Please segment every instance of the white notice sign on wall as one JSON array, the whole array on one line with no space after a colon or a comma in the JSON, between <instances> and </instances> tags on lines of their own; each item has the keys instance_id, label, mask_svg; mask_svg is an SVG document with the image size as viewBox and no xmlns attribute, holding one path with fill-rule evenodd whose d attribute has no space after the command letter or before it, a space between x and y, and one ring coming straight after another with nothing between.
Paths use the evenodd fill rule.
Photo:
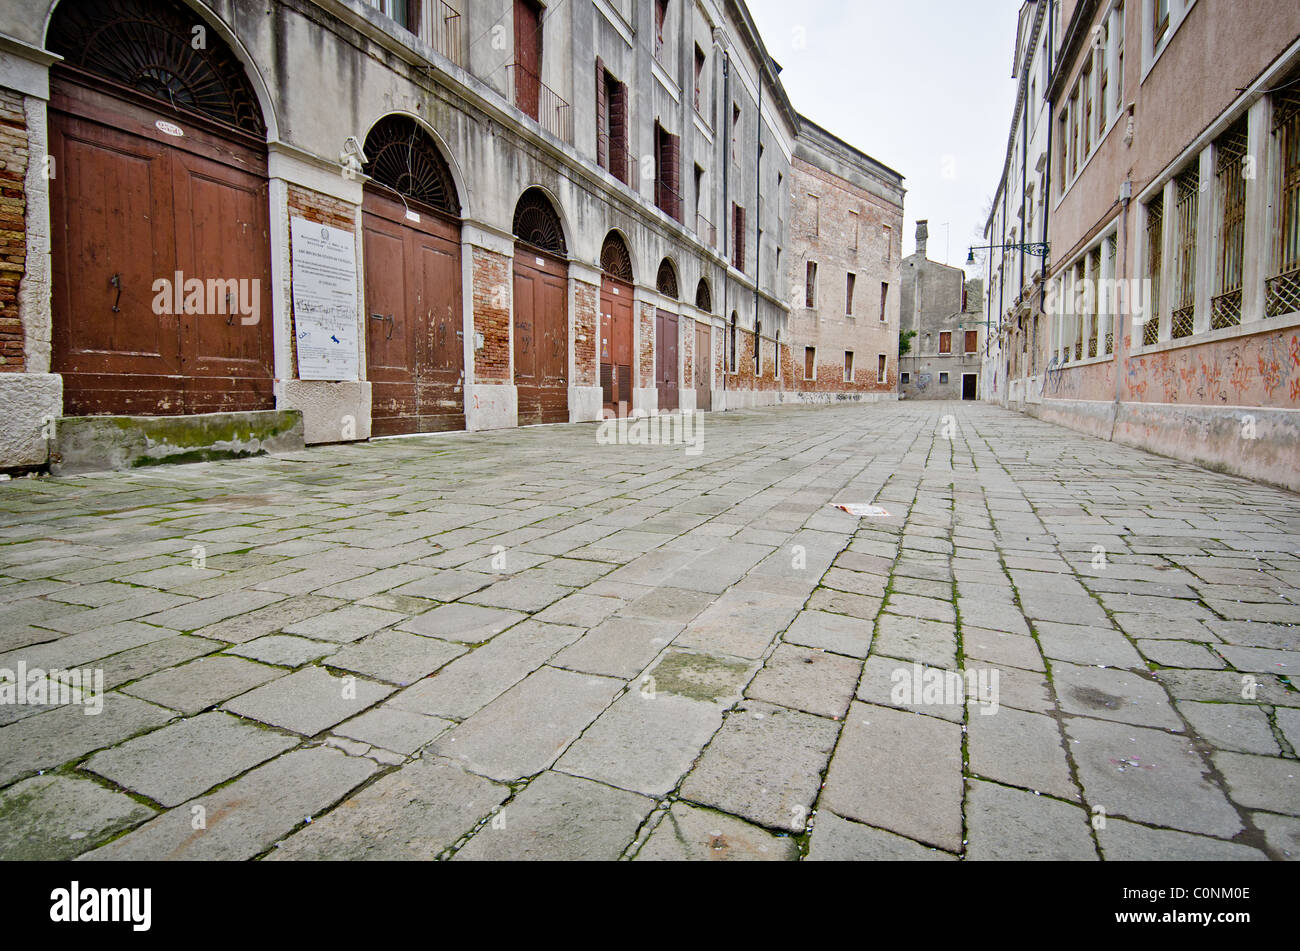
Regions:
<instances>
[{"instance_id":1,"label":"white notice sign on wall","mask_svg":"<svg viewBox=\"0 0 1300 951\"><path fill-rule=\"evenodd\" d=\"M298 218L291 218L292 285L299 378L305 380L351 381L358 380L357 292L358 286L354 233Z\"/></svg>"}]
</instances>

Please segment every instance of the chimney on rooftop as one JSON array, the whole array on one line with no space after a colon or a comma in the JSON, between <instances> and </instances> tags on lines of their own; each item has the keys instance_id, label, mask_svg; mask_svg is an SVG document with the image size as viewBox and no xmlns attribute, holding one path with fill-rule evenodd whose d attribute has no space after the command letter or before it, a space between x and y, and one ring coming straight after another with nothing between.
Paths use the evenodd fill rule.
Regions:
<instances>
[{"instance_id":1,"label":"chimney on rooftop","mask_svg":"<svg viewBox=\"0 0 1300 951\"><path fill-rule=\"evenodd\" d=\"M924 257L927 256L928 234L928 220L918 220L916 226L916 252Z\"/></svg>"}]
</instances>

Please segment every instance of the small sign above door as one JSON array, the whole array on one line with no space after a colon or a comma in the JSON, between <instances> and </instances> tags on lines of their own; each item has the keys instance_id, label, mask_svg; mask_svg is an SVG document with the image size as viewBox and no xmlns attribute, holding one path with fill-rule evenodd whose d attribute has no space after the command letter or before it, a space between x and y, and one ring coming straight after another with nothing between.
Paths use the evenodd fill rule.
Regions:
<instances>
[{"instance_id":1,"label":"small sign above door","mask_svg":"<svg viewBox=\"0 0 1300 951\"><path fill-rule=\"evenodd\" d=\"M155 122L155 127L160 131L170 136L177 137L184 137L185 133L182 128L170 122L160 119Z\"/></svg>"}]
</instances>

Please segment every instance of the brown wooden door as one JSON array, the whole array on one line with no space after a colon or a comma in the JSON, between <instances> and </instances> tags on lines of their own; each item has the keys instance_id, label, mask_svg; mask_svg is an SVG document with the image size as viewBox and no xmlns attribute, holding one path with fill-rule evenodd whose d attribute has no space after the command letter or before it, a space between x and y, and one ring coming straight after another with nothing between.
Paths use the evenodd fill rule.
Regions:
<instances>
[{"instance_id":1,"label":"brown wooden door","mask_svg":"<svg viewBox=\"0 0 1300 951\"><path fill-rule=\"evenodd\" d=\"M264 148L203 119L186 119L181 137L164 134L155 124L160 117L149 105L115 98L55 72L50 107L50 148L57 172L51 183L53 302L53 371L63 374L65 414L166 415L273 408L270 249ZM185 281L202 282L197 304L186 314ZM180 307L176 293L177 271L181 276Z\"/></svg>"},{"instance_id":2,"label":"brown wooden door","mask_svg":"<svg viewBox=\"0 0 1300 951\"><path fill-rule=\"evenodd\" d=\"M659 411L675 411L680 407L679 386L679 340L678 336L679 324L677 315L657 310L656 319L657 332L656 349L656 381L658 392Z\"/></svg>"},{"instance_id":3,"label":"brown wooden door","mask_svg":"<svg viewBox=\"0 0 1300 951\"><path fill-rule=\"evenodd\" d=\"M407 206L387 196L366 191L363 214L366 303L367 375L372 385L372 430L377 436L464 429L463 386L464 362L459 227L423 208L417 223L406 216Z\"/></svg>"},{"instance_id":4,"label":"brown wooden door","mask_svg":"<svg viewBox=\"0 0 1300 951\"><path fill-rule=\"evenodd\" d=\"M516 59L515 79L516 105L535 121L539 115L540 81L542 62L541 6L531 0L514 0L514 24Z\"/></svg>"},{"instance_id":5,"label":"brown wooden door","mask_svg":"<svg viewBox=\"0 0 1300 951\"><path fill-rule=\"evenodd\" d=\"M696 409L702 411L711 410L712 347L711 342L711 328L697 323L695 331L695 354L694 363L696 398Z\"/></svg>"},{"instance_id":6,"label":"brown wooden door","mask_svg":"<svg viewBox=\"0 0 1300 951\"><path fill-rule=\"evenodd\" d=\"M181 368L186 380L186 412L197 413L254 410L274 406L269 370L272 363L272 308L266 182L198 156L176 151L173 155L173 186L178 267L187 275L248 276L258 279L258 327L245 326L232 305L243 291L217 288L216 295L226 294L226 314L186 315L181 316Z\"/></svg>"},{"instance_id":7,"label":"brown wooden door","mask_svg":"<svg viewBox=\"0 0 1300 951\"><path fill-rule=\"evenodd\" d=\"M600 370L604 413L606 417L624 417L629 415L632 407L633 291L631 284L606 276L602 280L601 306Z\"/></svg>"},{"instance_id":8,"label":"brown wooden door","mask_svg":"<svg viewBox=\"0 0 1300 951\"><path fill-rule=\"evenodd\" d=\"M529 248L517 246L514 261L514 377L517 390L519 425L568 422L568 350L567 267L564 262Z\"/></svg>"}]
</instances>

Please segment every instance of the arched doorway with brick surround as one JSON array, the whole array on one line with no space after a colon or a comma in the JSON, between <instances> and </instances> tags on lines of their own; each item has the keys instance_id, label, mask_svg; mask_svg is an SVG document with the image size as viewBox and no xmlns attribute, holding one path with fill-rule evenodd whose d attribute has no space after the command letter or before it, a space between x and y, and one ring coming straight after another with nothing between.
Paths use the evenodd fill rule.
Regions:
<instances>
[{"instance_id":1,"label":"arched doorway with brick surround","mask_svg":"<svg viewBox=\"0 0 1300 951\"><path fill-rule=\"evenodd\" d=\"M656 310L655 359L655 377L659 411L677 411L680 407L680 361L679 314L660 305ZM664 258L659 267L656 280L656 289L665 303L674 308L678 306L679 290L676 269L668 258Z\"/></svg>"},{"instance_id":2,"label":"arched doorway with brick surround","mask_svg":"<svg viewBox=\"0 0 1300 951\"><path fill-rule=\"evenodd\" d=\"M57 171L51 182L53 306L53 370L63 375L65 416L109 414L160 416L273 409L273 335L267 171L266 126L257 95L242 63L213 27L198 50L191 39L203 15L178 0L63 0L52 14L46 47L64 59L51 68L50 149Z\"/></svg>"},{"instance_id":3,"label":"arched doorway with brick surround","mask_svg":"<svg viewBox=\"0 0 1300 951\"><path fill-rule=\"evenodd\" d=\"M712 335L712 314L713 306L711 289L706 279L702 277L697 286L695 298L695 305L698 312L695 333L693 365L694 371L695 405L696 411L706 411L712 409L712 382L713 360Z\"/></svg>"},{"instance_id":4,"label":"arched doorway with brick surround","mask_svg":"<svg viewBox=\"0 0 1300 951\"><path fill-rule=\"evenodd\" d=\"M367 182L363 201L363 249L365 276L367 377L372 386L372 431L376 436L465 429L464 400L465 378L460 229L461 207L451 170L433 138L413 117L395 114L383 117L372 127L365 144Z\"/></svg>"},{"instance_id":5,"label":"arched doorway with brick surround","mask_svg":"<svg viewBox=\"0 0 1300 951\"><path fill-rule=\"evenodd\" d=\"M560 218L549 197L541 188L527 188L516 205L513 223L515 242L513 272L514 335L513 358L519 425L568 422L569 323L567 247Z\"/></svg>"},{"instance_id":6,"label":"arched doorway with brick surround","mask_svg":"<svg viewBox=\"0 0 1300 951\"><path fill-rule=\"evenodd\" d=\"M633 405L634 275L632 261L625 239L618 231L611 231L604 240L601 253L602 280L600 302L600 380L602 389L603 415L608 418L629 416Z\"/></svg>"}]
</instances>

